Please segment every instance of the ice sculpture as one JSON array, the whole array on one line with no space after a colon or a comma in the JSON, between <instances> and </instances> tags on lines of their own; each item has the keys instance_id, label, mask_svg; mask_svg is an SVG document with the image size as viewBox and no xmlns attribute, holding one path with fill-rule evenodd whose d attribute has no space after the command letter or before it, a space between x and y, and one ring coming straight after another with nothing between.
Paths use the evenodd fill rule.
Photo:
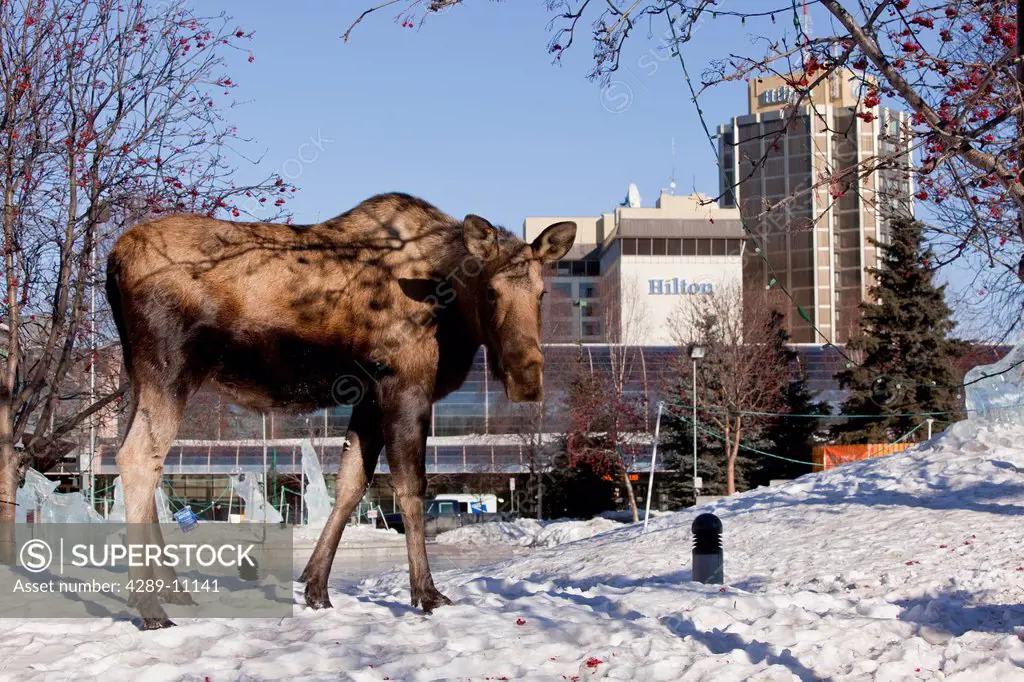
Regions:
<instances>
[{"instance_id":1,"label":"ice sculpture","mask_svg":"<svg viewBox=\"0 0 1024 682\"><path fill-rule=\"evenodd\" d=\"M325 524L333 505L329 497L322 469L317 455L308 439L301 442L301 467L306 480L304 491L304 502L306 510L306 523L312 527L321 527Z\"/></svg>"},{"instance_id":2,"label":"ice sculpture","mask_svg":"<svg viewBox=\"0 0 1024 682\"><path fill-rule=\"evenodd\" d=\"M256 522L279 523L283 521L281 514L271 505L266 502L264 494L263 476L259 474L245 473L230 477L231 492L245 501L245 517L247 521Z\"/></svg>"},{"instance_id":3,"label":"ice sculpture","mask_svg":"<svg viewBox=\"0 0 1024 682\"><path fill-rule=\"evenodd\" d=\"M30 511L37 515L41 510L45 500L51 496L59 484L59 481L52 481L33 469L27 469L23 487L17 489L16 498L15 522L20 523L27 523L27 516Z\"/></svg>"},{"instance_id":4,"label":"ice sculpture","mask_svg":"<svg viewBox=\"0 0 1024 682\"><path fill-rule=\"evenodd\" d=\"M114 522L125 522L124 499L124 492L121 478L119 475L114 482L114 503L109 512L107 520ZM175 523L170 508L170 504L168 499L162 488L158 487L154 494L159 523Z\"/></svg>"},{"instance_id":5,"label":"ice sculpture","mask_svg":"<svg viewBox=\"0 0 1024 682\"><path fill-rule=\"evenodd\" d=\"M42 506L41 520L45 523L104 523L104 519L89 503L82 493L76 492L65 494L54 494L45 499Z\"/></svg>"},{"instance_id":6,"label":"ice sculpture","mask_svg":"<svg viewBox=\"0 0 1024 682\"><path fill-rule=\"evenodd\" d=\"M85 497L79 492L64 494L54 492L60 483L48 479L37 471L30 469L26 473L24 486L18 489L16 495L17 508L15 512L16 522L21 523L27 522L28 513L33 511L35 523L95 523L105 521L90 505Z\"/></svg>"},{"instance_id":7,"label":"ice sculpture","mask_svg":"<svg viewBox=\"0 0 1024 682\"><path fill-rule=\"evenodd\" d=\"M1024 359L1024 336L1022 336L1006 356L993 364L974 367L966 373L964 380L966 395L965 402L969 419L982 419L995 421L1016 422L1024 421Z\"/></svg>"}]
</instances>

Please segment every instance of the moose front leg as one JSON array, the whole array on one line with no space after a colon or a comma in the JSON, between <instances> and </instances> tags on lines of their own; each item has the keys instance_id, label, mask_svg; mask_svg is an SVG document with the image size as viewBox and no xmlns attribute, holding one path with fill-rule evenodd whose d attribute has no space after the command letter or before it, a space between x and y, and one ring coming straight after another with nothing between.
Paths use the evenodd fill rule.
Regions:
<instances>
[{"instance_id":1,"label":"moose front leg","mask_svg":"<svg viewBox=\"0 0 1024 682\"><path fill-rule=\"evenodd\" d=\"M438 606L452 604L450 600L438 591L434 585L428 562L425 541L424 518L424 499L426 491L425 448L430 420L431 402L426 392L419 386L399 386L383 386L384 437L387 457L402 514L405 531L410 575L411 601L413 606L421 606L428 614Z\"/></svg>"},{"instance_id":2,"label":"moose front leg","mask_svg":"<svg viewBox=\"0 0 1024 682\"><path fill-rule=\"evenodd\" d=\"M162 472L163 462L180 422L183 404L167 390L139 382L134 388L139 398L124 440L116 456L123 483L128 545L137 546L163 545L154 497ZM159 595L153 592L133 591L128 605L139 608L143 629L157 629L174 626L159 603ZM157 576L155 568L148 564L139 567L135 563L129 565L129 575L134 585L143 588ZM172 581L175 573L167 568Z\"/></svg>"},{"instance_id":3,"label":"moose front leg","mask_svg":"<svg viewBox=\"0 0 1024 682\"><path fill-rule=\"evenodd\" d=\"M374 472L383 444L383 434L379 408L372 396L367 396L365 400L354 408L346 438L349 442L344 449L338 474L336 478L336 502L299 581L306 582L305 597L307 605L314 609L331 607L327 586L330 570L345 526L350 516L362 498Z\"/></svg>"}]
</instances>

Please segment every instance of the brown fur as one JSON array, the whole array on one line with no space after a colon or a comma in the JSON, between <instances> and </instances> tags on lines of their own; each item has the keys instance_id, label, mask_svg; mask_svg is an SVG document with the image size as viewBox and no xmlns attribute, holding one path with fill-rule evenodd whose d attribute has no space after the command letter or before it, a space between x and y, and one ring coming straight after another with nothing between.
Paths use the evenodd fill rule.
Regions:
<instances>
[{"instance_id":1,"label":"brown fur","mask_svg":"<svg viewBox=\"0 0 1024 682\"><path fill-rule=\"evenodd\" d=\"M133 387L129 430L118 453L129 524L154 523L153 491L188 397L206 381L239 405L263 411L273 408L305 411L337 404L340 381L348 398L358 394L337 485L335 507L305 571L307 603L315 608L330 606L325 584L345 522L365 490L382 446L386 449L405 520L413 601L428 611L448 600L432 585L423 536L422 504L426 485L423 461L431 404L462 385L477 348L483 344L511 400L539 400L542 395L540 340L541 263L560 258L573 243L575 224L552 225L531 245L473 215L460 222L421 200L401 193L375 196L332 220L309 226L230 222L195 216L170 216L133 227L121 237L109 257L107 289ZM139 604L147 628L170 624L156 601Z\"/></svg>"}]
</instances>

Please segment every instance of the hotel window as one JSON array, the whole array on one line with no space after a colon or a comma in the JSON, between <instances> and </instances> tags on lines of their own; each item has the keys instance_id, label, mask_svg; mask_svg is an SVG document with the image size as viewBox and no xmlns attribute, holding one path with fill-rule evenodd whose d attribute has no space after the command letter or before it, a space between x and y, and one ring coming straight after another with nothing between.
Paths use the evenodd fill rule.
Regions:
<instances>
[{"instance_id":1,"label":"hotel window","mask_svg":"<svg viewBox=\"0 0 1024 682\"><path fill-rule=\"evenodd\" d=\"M721 202L721 206L724 208L734 208L736 205L736 201L733 187L735 183L732 171L726 171L724 177L724 185L725 185Z\"/></svg>"},{"instance_id":2,"label":"hotel window","mask_svg":"<svg viewBox=\"0 0 1024 682\"><path fill-rule=\"evenodd\" d=\"M722 256L726 255L727 251L726 239L717 238L712 240L712 255L718 256Z\"/></svg>"},{"instance_id":3,"label":"hotel window","mask_svg":"<svg viewBox=\"0 0 1024 682\"><path fill-rule=\"evenodd\" d=\"M792 269L798 269L813 268L813 253L808 249L797 249L795 248L790 252L791 264Z\"/></svg>"},{"instance_id":4,"label":"hotel window","mask_svg":"<svg viewBox=\"0 0 1024 682\"><path fill-rule=\"evenodd\" d=\"M859 288L861 284L860 277L860 270L848 270L846 271L841 271L840 276L840 286L844 289Z\"/></svg>"},{"instance_id":5,"label":"hotel window","mask_svg":"<svg viewBox=\"0 0 1024 682\"><path fill-rule=\"evenodd\" d=\"M771 198L778 198L787 196L784 178L778 177L780 178L769 178L765 180L765 195Z\"/></svg>"},{"instance_id":6,"label":"hotel window","mask_svg":"<svg viewBox=\"0 0 1024 682\"><path fill-rule=\"evenodd\" d=\"M558 261L557 266L557 274L560 276L567 276L571 274L571 261Z\"/></svg>"},{"instance_id":7,"label":"hotel window","mask_svg":"<svg viewBox=\"0 0 1024 682\"><path fill-rule=\"evenodd\" d=\"M791 244L793 249L810 249L813 244L811 232L796 232L790 234Z\"/></svg>"},{"instance_id":8,"label":"hotel window","mask_svg":"<svg viewBox=\"0 0 1024 682\"><path fill-rule=\"evenodd\" d=\"M696 255L700 256L705 255L711 255L711 239L703 238L697 240L697 251Z\"/></svg>"},{"instance_id":9,"label":"hotel window","mask_svg":"<svg viewBox=\"0 0 1024 682\"><path fill-rule=\"evenodd\" d=\"M646 239L641 238L637 240L637 255L651 255L652 244L652 240L648 238Z\"/></svg>"},{"instance_id":10,"label":"hotel window","mask_svg":"<svg viewBox=\"0 0 1024 682\"><path fill-rule=\"evenodd\" d=\"M678 239L667 239L667 255L672 256L677 256L681 255L682 251L682 240Z\"/></svg>"},{"instance_id":11,"label":"hotel window","mask_svg":"<svg viewBox=\"0 0 1024 682\"><path fill-rule=\"evenodd\" d=\"M560 297L571 298L572 296L572 285L568 282L559 282L552 285L552 293Z\"/></svg>"},{"instance_id":12,"label":"hotel window","mask_svg":"<svg viewBox=\"0 0 1024 682\"><path fill-rule=\"evenodd\" d=\"M659 256L667 255L667 240L664 238L654 238L652 241L652 255Z\"/></svg>"},{"instance_id":13,"label":"hotel window","mask_svg":"<svg viewBox=\"0 0 1024 682\"><path fill-rule=\"evenodd\" d=\"M622 255L636 255L637 251L636 240L635 238L624 238L619 241L621 241Z\"/></svg>"},{"instance_id":14,"label":"hotel window","mask_svg":"<svg viewBox=\"0 0 1024 682\"><path fill-rule=\"evenodd\" d=\"M600 335L600 324L597 322L588 322L584 321L582 326L583 332L583 336L588 337L595 337Z\"/></svg>"},{"instance_id":15,"label":"hotel window","mask_svg":"<svg viewBox=\"0 0 1024 682\"><path fill-rule=\"evenodd\" d=\"M583 308L585 318L592 318L600 316L600 307L598 303L594 302L590 302L588 305Z\"/></svg>"},{"instance_id":16,"label":"hotel window","mask_svg":"<svg viewBox=\"0 0 1024 682\"><path fill-rule=\"evenodd\" d=\"M793 270L791 273L791 283L792 287L803 287L805 288L813 286L813 270Z\"/></svg>"},{"instance_id":17,"label":"hotel window","mask_svg":"<svg viewBox=\"0 0 1024 682\"><path fill-rule=\"evenodd\" d=\"M764 175L769 178L783 176L785 171L784 164L784 158L776 155L777 153L769 152L770 156L764 160L763 171ZM781 141L779 143L781 146Z\"/></svg>"},{"instance_id":18,"label":"hotel window","mask_svg":"<svg viewBox=\"0 0 1024 682\"><path fill-rule=\"evenodd\" d=\"M799 155L789 156L789 170L790 174L798 174L803 175L811 172L811 160L809 155L801 154Z\"/></svg>"},{"instance_id":19,"label":"hotel window","mask_svg":"<svg viewBox=\"0 0 1024 682\"><path fill-rule=\"evenodd\" d=\"M696 255L696 239L682 239L682 256L689 256Z\"/></svg>"},{"instance_id":20,"label":"hotel window","mask_svg":"<svg viewBox=\"0 0 1024 682\"><path fill-rule=\"evenodd\" d=\"M600 276L600 261L592 260L590 261L586 261L586 276Z\"/></svg>"},{"instance_id":21,"label":"hotel window","mask_svg":"<svg viewBox=\"0 0 1024 682\"><path fill-rule=\"evenodd\" d=\"M584 276L586 272L586 266L584 261L572 261L572 276Z\"/></svg>"},{"instance_id":22,"label":"hotel window","mask_svg":"<svg viewBox=\"0 0 1024 682\"><path fill-rule=\"evenodd\" d=\"M849 182L844 194L838 199L838 206L840 211L854 211L858 209L859 203L858 190L855 178Z\"/></svg>"},{"instance_id":23,"label":"hotel window","mask_svg":"<svg viewBox=\"0 0 1024 682\"><path fill-rule=\"evenodd\" d=\"M595 298L598 296L597 289L597 285L594 283L580 283L579 288L579 298Z\"/></svg>"},{"instance_id":24,"label":"hotel window","mask_svg":"<svg viewBox=\"0 0 1024 682\"><path fill-rule=\"evenodd\" d=\"M856 249L845 249L838 251L838 268L858 268L860 265L860 250L855 248Z\"/></svg>"}]
</instances>

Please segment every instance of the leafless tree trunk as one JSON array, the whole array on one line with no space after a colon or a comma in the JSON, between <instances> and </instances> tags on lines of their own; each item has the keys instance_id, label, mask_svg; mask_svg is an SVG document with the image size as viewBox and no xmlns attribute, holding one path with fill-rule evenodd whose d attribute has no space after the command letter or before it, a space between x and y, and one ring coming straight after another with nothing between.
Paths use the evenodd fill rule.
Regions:
<instances>
[{"instance_id":1,"label":"leafless tree trunk","mask_svg":"<svg viewBox=\"0 0 1024 682\"><path fill-rule=\"evenodd\" d=\"M629 381L647 382L640 354L646 338L649 324L649 317L644 300L638 293L642 289L635 285L615 287L619 290L616 296L604 295L601 300L610 307L604 312L604 325L609 334L609 352L612 365L612 386L618 402L626 402ZM639 518L635 493L630 477L627 459L621 451L622 443L620 437L619 448L619 458L623 463L621 476L633 522L637 522ZM625 421L636 429L634 414L629 414L624 421L622 413L616 413L616 433L620 433L619 422ZM646 404L641 409L646 410ZM611 282L604 285L611 286Z\"/></svg>"},{"instance_id":2,"label":"leafless tree trunk","mask_svg":"<svg viewBox=\"0 0 1024 682\"><path fill-rule=\"evenodd\" d=\"M712 424L722 435L725 445L727 492L730 496L736 492L736 465L745 432L759 426L764 418L752 413L781 411L785 403L785 390L792 373L782 320L778 302L763 294L744 297L739 285L723 288L696 303L683 301L671 319L672 334L681 348L681 357L688 357L687 347L695 343L705 346L705 355L697 367L697 391L706 414L700 418ZM690 373L689 362L683 361L679 368Z\"/></svg>"},{"instance_id":3,"label":"leafless tree trunk","mask_svg":"<svg viewBox=\"0 0 1024 682\"><path fill-rule=\"evenodd\" d=\"M115 334L105 307L93 317L86 302L102 281L104 257L117 232L140 219L170 212L240 215L243 201L277 206L261 218L278 216L289 188L277 178L247 186L233 185L234 160L230 143L244 143L224 120L215 98L223 99L235 85L223 72L222 53L249 37L223 17L201 17L179 0L153 8L141 0L57 0L46 3L27 0L0 0L0 216L3 238L3 298L0 302L0 351L4 359L0 383L0 515L0 532L9 531L14 518L14 500L26 460L15 451L19 444L40 469L53 465L65 451L69 433L107 418L129 388L119 381L119 363L102 363L108 376L98 377L99 394L90 396L85 377L100 359L97 351L114 343Z\"/></svg>"}]
</instances>

